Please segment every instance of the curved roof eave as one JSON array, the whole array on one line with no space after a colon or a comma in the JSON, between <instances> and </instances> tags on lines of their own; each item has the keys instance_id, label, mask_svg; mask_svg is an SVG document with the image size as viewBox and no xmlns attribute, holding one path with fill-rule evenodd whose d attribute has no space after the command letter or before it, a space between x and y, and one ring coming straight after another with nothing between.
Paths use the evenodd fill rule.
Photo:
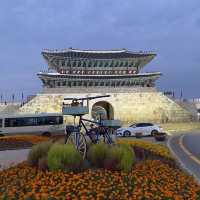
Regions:
<instances>
[{"instance_id":1,"label":"curved roof eave","mask_svg":"<svg viewBox=\"0 0 200 200\"><path fill-rule=\"evenodd\" d=\"M86 50L74 49L68 48L70 49L59 49L61 50L55 49L43 49L42 51L42 55L54 54L55 56L55 54L66 53L70 52L83 53L83 54L85 53L89 54L88 53L94 54L92 53L99 54L118 54L122 53L136 55L152 55L156 56L156 53L151 51L136 51L136 52L125 49L108 50Z\"/></svg>"},{"instance_id":2,"label":"curved roof eave","mask_svg":"<svg viewBox=\"0 0 200 200\"><path fill-rule=\"evenodd\" d=\"M151 76L162 76L162 73L160 72L151 72L145 73L133 74L129 74L115 75L117 74L110 75L112 74L108 75L91 75L83 74L85 75L75 74L61 74L57 72L40 72L36 74L39 76L47 76L51 77L58 76L62 77L63 76L67 76L71 77L69 76L85 77L89 76L94 77L121 77L125 76L134 77L138 77L142 76L146 77Z\"/></svg>"}]
</instances>

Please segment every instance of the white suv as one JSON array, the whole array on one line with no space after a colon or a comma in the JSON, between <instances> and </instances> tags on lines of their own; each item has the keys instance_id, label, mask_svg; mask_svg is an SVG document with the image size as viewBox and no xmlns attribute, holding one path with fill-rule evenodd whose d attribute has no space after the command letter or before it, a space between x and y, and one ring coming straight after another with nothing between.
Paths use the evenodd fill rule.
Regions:
<instances>
[{"instance_id":1,"label":"white suv","mask_svg":"<svg viewBox=\"0 0 200 200\"><path fill-rule=\"evenodd\" d=\"M141 133L143 137L144 136L152 135L152 136L156 133L164 131L163 130L160 126L150 123L135 123L137 124L132 124L132 125L126 128L121 128L117 129L116 134L118 136L125 136L123 137L131 136L135 136L137 132L138 133Z\"/></svg>"}]
</instances>

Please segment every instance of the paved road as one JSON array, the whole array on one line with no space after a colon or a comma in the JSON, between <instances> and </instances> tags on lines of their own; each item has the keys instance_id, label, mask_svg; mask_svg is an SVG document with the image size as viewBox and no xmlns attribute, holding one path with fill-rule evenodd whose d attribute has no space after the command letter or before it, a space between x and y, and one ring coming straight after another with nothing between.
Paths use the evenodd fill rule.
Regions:
<instances>
[{"instance_id":1,"label":"paved road","mask_svg":"<svg viewBox=\"0 0 200 200\"><path fill-rule=\"evenodd\" d=\"M190 174L194 176L196 180L200 183L200 132L194 132L196 133L182 134L178 134L170 138L168 142L168 146L169 146L172 152L178 160L183 168L187 170Z\"/></svg>"},{"instance_id":2,"label":"paved road","mask_svg":"<svg viewBox=\"0 0 200 200\"><path fill-rule=\"evenodd\" d=\"M31 150L29 149L22 149L20 150L14 150L0 151L0 172L3 168L4 169L12 165L14 165L23 161L26 160L28 153Z\"/></svg>"},{"instance_id":3,"label":"paved road","mask_svg":"<svg viewBox=\"0 0 200 200\"><path fill-rule=\"evenodd\" d=\"M200 134L194 133L193 133L189 135L188 134L183 137L183 143L186 148L195 156L199 159L200 159Z\"/></svg>"}]
</instances>

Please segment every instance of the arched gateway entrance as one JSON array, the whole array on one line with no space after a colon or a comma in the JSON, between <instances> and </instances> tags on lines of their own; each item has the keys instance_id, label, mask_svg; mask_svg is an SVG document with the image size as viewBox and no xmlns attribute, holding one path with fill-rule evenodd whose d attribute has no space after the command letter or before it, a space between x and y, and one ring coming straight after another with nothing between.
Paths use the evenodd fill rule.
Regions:
<instances>
[{"instance_id":1,"label":"arched gateway entrance","mask_svg":"<svg viewBox=\"0 0 200 200\"><path fill-rule=\"evenodd\" d=\"M101 114L101 119L107 119L111 120L114 119L114 113L113 106L109 103L105 101L98 101L100 102L96 102L92 107L92 111L91 114L93 119L99 119L100 117Z\"/></svg>"}]
</instances>

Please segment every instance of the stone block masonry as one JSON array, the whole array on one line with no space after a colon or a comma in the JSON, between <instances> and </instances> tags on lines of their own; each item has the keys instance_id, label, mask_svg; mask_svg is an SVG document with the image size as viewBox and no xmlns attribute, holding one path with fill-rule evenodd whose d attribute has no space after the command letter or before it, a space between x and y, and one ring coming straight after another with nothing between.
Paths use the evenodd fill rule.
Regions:
<instances>
[{"instance_id":1,"label":"stone block masonry","mask_svg":"<svg viewBox=\"0 0 200 200\"><path fill-rule=\"evenodd\" d=\"M62 111L62 107L63 99L67 97L76 97L74 98L89 96L93 96L109 94L112 97L101 99L97 99L90 101L90 113L85 117L91 118L91 111L94 104L98 102L103 101L109 103L112 107L114 119L120 119L123 123L146 122L155 122L159 123L172 122L176 122L191 121L192 117L191 113L186 110L179 105L175 102L164 95L160 92L157 92L153 90L141 91L127 92L129 91L114 93L116 92L96 93L53 93L45 93L39 94L29 102L20 108L18 112L23 113L56 113ZM72 117L66 115L65 119L67 124L73 121Z\"/></svg>"}]
</instances>

